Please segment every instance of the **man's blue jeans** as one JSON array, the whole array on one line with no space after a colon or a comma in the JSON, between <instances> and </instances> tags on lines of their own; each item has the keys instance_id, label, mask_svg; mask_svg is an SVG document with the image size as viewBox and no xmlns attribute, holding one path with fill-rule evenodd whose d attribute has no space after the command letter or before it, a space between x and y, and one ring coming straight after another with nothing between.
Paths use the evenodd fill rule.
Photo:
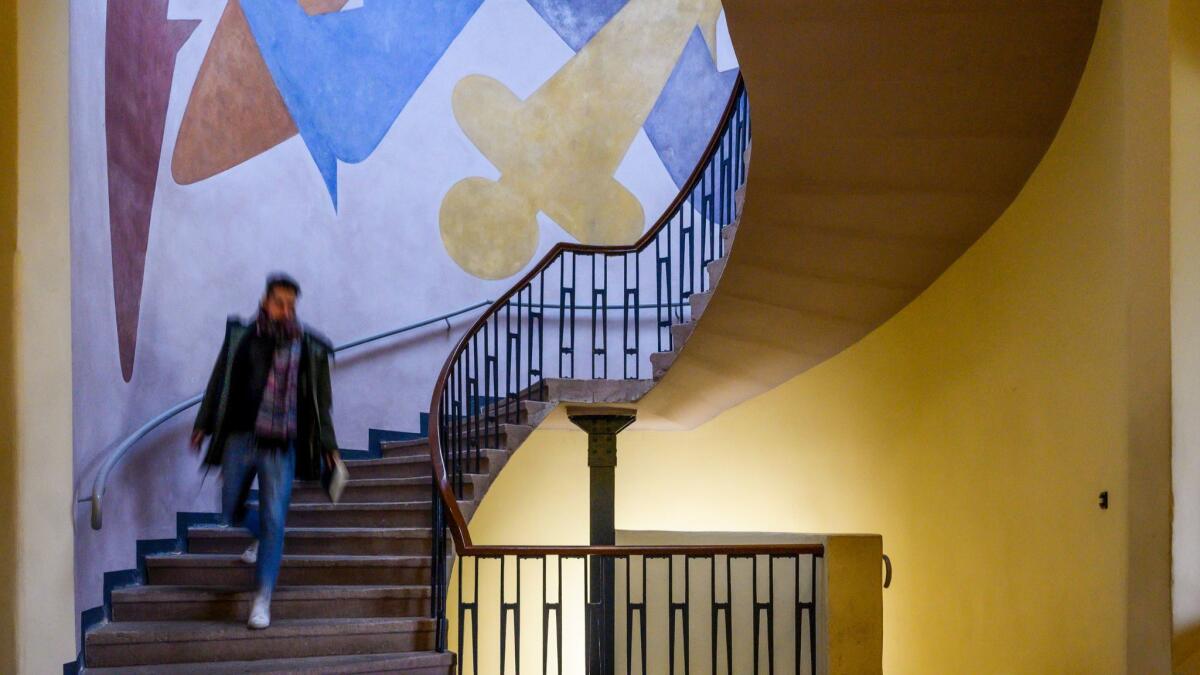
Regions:
<instances>
[{"instance_id":1,"label":"man's blue jeans","mask_svg":"<svg viewBox=\"0 0 1200 675\"><path fill-rule=\"evenodd\" d=\"M245 526L259 542L256 576L258 590L269 595L274 589L279 573L283 552L286 516L290 503L295 467L295 451L290 445L287 449L259 449L251 432L232 434L228 437L222 460L222 506L226 524ZM259 482L258 509L247 509L244 503L256 474Z\"/></svg>"}]
</instances>

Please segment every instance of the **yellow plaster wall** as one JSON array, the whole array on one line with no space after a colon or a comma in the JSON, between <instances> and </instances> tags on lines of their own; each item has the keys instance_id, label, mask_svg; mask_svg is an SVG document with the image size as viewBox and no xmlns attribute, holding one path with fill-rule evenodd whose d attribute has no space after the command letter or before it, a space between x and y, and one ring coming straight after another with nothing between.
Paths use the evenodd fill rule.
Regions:
<instances>
[{"instance_id":1,"label":"yellow plaster wall","mask_svg":"<svg viewBox=\"0 0 1200 675\"><path fill-rule=\"evenodd\" d=\"M826 363L688 433L625 431L619 442L616 525L621 530L879 532L895 566L895 584L884 593L884 673L896 674L961 673L1046 674L1164 673L1170 671L1170 552L1169 105L1167 0L1110 0L1104 6L1095 46L1075 102L1048 154L1018 198L990 231L917 300L869 337ZM471 523L475 542L490 543L579 542L587 537L586 474L582 433L544 431L535 433L503 472ZM1107 489L1112 507L1100 511L1096 497Z\"/></svg>"},{"instance_id":2,"label":"yellow plaster wall","mask_svg":"<svg viewBox=\"0 0 1200 675\"><path fill-rule=\"evenodd\" d=\"M15 423L14 394L13 329L14 263L17 202L16 170L17 166L17 53L16 42L17 20L15 3L0 3L0 439L4 439L0 444L0 672L13 672L15 668L14 574L15 560L14 500L13 496L15 461L13 439Z\"/></svg>"},{"instance_id":3,"label":"yellow plaster wall","mask_svg":"<svg viewBox=\"0 0 1200 675\"><path fill-rule=\"evenodd\" d=\"M3 569L15 571L11 596L5 592L5 602L11 602L16 625L15 654L0 666L2 672L35 673L61 672L62 664L75 659L73 581L70 304L68 120L68 3L39 0L20 0L4 4L17 15L17 190L15 235L5 234L16 247L14 260L15 298L11 310L15 357L12 382L15 389L15 434L4 435L11 471L2 489L13 503L3 513L0 529L14 539L15 561ZM8 123L12 115L0 115Z\"/></svg>"}]
</instances>

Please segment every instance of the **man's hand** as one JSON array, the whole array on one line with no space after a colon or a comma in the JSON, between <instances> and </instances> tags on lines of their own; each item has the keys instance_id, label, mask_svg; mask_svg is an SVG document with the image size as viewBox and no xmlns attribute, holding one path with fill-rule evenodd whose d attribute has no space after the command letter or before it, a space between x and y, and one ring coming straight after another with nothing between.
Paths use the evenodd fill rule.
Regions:
<instances>
[{"instance_id":1,"label":"man's hand","mask_svg":"<svg viewBox=\"0 0 1200 675\"><path fill-rule=\"evenodd\" d=\"M338 456L338 451L327 451L323 453L324 462L327 468L331 470L334 468L336 460Z\"/></svg>"},{"instance_id":2,"label":"man's hand","mask_svg":"<svg viewBox=\"0 0 1200 675\"><path fill-rule=\"evenodd\" d=\"M205 435L204 431L195 430L191 436L190 442L190 446L193 451L198 453L200 451L201 445Z\"/></svg>"}]
</instances>

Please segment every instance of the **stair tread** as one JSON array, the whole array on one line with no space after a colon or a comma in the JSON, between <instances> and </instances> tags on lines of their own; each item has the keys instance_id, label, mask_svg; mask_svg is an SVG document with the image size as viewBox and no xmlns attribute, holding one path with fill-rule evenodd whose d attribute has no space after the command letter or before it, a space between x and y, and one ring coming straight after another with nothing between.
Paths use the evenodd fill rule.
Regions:
<instances>
[{"instance_id":1,"label":"stair tread","mask_svg":"<svg viewBox=\"0 0 1200 675\"><path fill-rule=\"evenodd\" d=\"M431 528L347 527L285 527L286 537L301 538L342 538L367 536L385 538L423 538L431 536ZM236 536L240 538L249 538L249 533L242 528L206 525L189 528L189 537L206 538L220 538L230 536Z\"/></svg>"},{"instance_id":2,"label":"stair tread","mask_svg":"<svg viewBox=\"0 0 1200 675\"><path fill-rule=\"evenodd\" d=\"M431 458L427 456L416 455L414 456L382 457L363 459L351 459L345 460L345 464L350 468L367 465L372 466L388 466L414 464L429 461Z\"/></svg>"},{"instance_id":3,"label":"stair tread","mask_svg":"<svg viewBox=\"0 0 1200 675\"><path fill-rule=\"evenodd\" d=\"M290 504L290 510L313 511L389 510L401 511L408 510L426 510L430 508L430 503L427 499L423 501L382 502L345 502L337 504L326 502L314 502L310 503L304 502ZM257 501L247 502L251 507L257 507Z\"/></svg>"},{"instance_id":4,"label":"stair tread","mask_svg":"<svg viewBox=\"0 0 1200 675\"><path fill-rule=\"evenodd\" d=\"M429 484L432 479L432 474L421 476L394 478L354 478L352 472L349 479L346 482L346 488L381 486L385 487L392 486L425 485ZM298 483L296 487L321 488L320 484L315 482Z\"/></svg>"},{"instance_id":5,"label":"stair tread","mask_svg":"<svg viewBox=\"0 0 1200 675\"><path fill-rule=\"evenodd\" d=\"M246 661L214 662L107 668L87 668L87 675L163 675L261 673L316 675L327 673L383 672L403 672L407 669L452 666L455 662L455 655L449 652L411 652L407 653L368 654Z\"/></svg>"},{"instance_id":6,"label":"stair tread","mask_svg":"<svg viewBox=\"0 0 1200 675\"><path fill-rule=\"evenodd\" d=\"M433 629L433 620L425 617L374 617L370 618L304 619L281 619L273 622L267 630L251 630L240 622L220 621L183 621L109 622L90 630L86 636L90 645L109 645L173 642L182 640L192 642L238 640L273 639L292 637L317 637L333 635L409 632Z\"/></svg>"},{"instance_id":7,"label":"stair tread","mask_svg":"<svg viewBox=\"0 0 1200 675\"><path fill-rule=\"evenodd\" d=\"M340 566L385 565L404 567L426 565L429 561L429 555L289 555L285 554L282 561L285 566L333 567ZM156 566L219 567L232 565L249 566L236 554L188 553L159 553L145 556L146 564Z\"/></svg>"},{"instance_id":8,"label":"stair tread","mask_svg":"<svg viewBox=\"0 0 1200 675\"><path fill-rule=\"evenodd\" d=\"M427 584L415 585L341 585L277 586L273 593L273 599L278 601L331 599L392 598L429 597L430 589ZM225 596L253 596L255 591L249 588L226 586L150 585L138 585L113 589L112 594L114 601L159 602L194 601L198 599L208 599Z\"/></svg>"}]
</instances>

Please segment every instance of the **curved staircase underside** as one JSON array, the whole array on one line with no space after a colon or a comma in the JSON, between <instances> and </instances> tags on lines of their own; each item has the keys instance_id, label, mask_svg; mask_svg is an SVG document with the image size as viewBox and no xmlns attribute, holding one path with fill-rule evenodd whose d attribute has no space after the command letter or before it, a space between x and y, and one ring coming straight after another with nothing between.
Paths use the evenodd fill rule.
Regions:
<instances>
[{"instance_id":1,"label":"curved staircase underside","mask_svg":"<svg viewBox=\"0 0 1200 675\"><path fill-rule=\"evenodd\" d=\"M851 0L829 4L786 0L724 0L724 5L753 108L754 154L736 243L712 300L664 379L638 403L641 427L690 428L840 353L889 319L924 290L990 226L1015 198L1051 143L1073 97L1089 53L1098 20L1100 0Z\"/></svg>"}]
</instances>

